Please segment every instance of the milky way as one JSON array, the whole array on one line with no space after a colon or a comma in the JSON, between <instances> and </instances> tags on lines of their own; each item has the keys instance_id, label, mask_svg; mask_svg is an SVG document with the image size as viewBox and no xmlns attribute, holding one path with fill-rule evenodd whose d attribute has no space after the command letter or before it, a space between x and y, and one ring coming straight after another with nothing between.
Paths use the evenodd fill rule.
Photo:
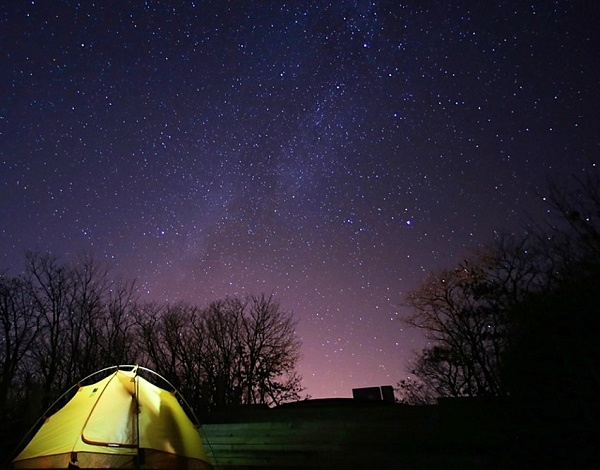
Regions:
<instances>
[{"instance_id":1,"label":"milky way","mask_svg":"<svg viewBox=\"0 0 600 470\"><path fill-rule=\"evenodd\" d=\"M114 264L114 272L137 280L142 299L164 302L188 301L202 306L228 295L271 293L300 320L297 330L304 343L300 372L312 397L350 396L352 387L393 384L406 376L409 356L426 343L419 333L405 328L403 299L429 272L452 266L500 232L520 232L528 222L546 217L547 182L585 173L597 159L600 139L597 2L549 1L450 2L340 1L130 2L12 1L0 5L0 270L21 271L26 250L49 251L65 260L87 251Z\"/></svg>"}]
</instances>

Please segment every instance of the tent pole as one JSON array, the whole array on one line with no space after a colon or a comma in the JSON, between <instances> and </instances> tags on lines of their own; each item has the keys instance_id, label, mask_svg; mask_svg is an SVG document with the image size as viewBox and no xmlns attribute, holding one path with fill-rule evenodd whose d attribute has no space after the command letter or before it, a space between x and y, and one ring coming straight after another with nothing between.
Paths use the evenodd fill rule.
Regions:
<instances>
[{"instance_id":1,"label":"tent pole","mask_svg":"<svg viewBox=\"0 0 600 470\"><path fill-rule=\"evenodd\" d=\"M140 411L139 394L139 383L137 369L137 364L134 369L135 397L135 414L136 432L137 436L136 437L137 449L136 468L141 469L143 463L144 458L143 451L140 447L140 420L139 418L141 410Z\"/></svg>"}]
</instances>

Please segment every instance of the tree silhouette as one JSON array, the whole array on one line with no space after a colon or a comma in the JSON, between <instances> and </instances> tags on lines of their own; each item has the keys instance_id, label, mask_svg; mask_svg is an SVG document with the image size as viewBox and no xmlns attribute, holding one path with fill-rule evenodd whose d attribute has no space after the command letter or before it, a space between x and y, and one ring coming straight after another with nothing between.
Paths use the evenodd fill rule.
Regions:
<instances>
[{"instance_id":1,"label":"tree silhouette","mask_svg":"<svg viewBox=\"0 0 600 470\"><path fill-rule=\"evenodd\" d=\"M530 292L540 286L543 280L539 273L539 257L531 246L531 239L504 236L497 239L496 244L487 250L476 253L471 260L462 262L457 268L443 270L426 278L418 289L408 294L407 301L413 312L404 320L411 326L423 330L431 345L418 354L413 362L411 372L426 382L428 388L440 396L458 397L465 396L501 396L507 393L503 378L502 357L512 320L512 309Z\"/></svg>"},{"instance_id":2,"label":"tree silhouette","mask_svg":"<svg viewBox=\"0 0 600 470\"><path fill-rule=\"evenodd\" d=\"M157 369L165 372L170 381L184 391L189 400L205 411L229 405L252 404L271 404L297 399L302 389L299 376L295 370L299 358L301 342L295 334L295 322L291 313L284 311L274 298L261 295L242 298L232 297L212 302L205 310L183 304L168 306L146 305L137 313L137 322L148 360Z\"/></svg>"}]
</instances>

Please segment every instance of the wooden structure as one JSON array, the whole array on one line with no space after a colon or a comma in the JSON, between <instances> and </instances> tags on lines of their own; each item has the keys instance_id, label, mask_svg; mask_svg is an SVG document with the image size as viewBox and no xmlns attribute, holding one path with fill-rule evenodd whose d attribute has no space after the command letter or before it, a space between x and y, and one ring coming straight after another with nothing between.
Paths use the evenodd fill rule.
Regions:
<instances>
[{"instance_id":1,"label":"wooden structure","mask_svg":"<svg viewBox=\"0 0 600 470\"><path fill-rule=\"evenodd\" d=\"M334 469L370 467L375 468L489 468L492 462L496 468L503 457L501 452L510 436L510 430L501 428L499 421L490 416L489 409L471 408L467 412L459 407L445 405L416 407L377 401L361 401L349 399L325 399L292 403L274 408L246 408L215 414L202 422L204 447L215 468L234 470L268 468L295 468Z\"/></svg>"}]
</instances>

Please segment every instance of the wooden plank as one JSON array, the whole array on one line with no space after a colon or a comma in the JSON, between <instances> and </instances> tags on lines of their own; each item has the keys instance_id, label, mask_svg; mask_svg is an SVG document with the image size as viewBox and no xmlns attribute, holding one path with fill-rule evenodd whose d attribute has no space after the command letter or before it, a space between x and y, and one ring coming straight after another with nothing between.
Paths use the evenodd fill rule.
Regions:
<instances>
[{"instance_id":1,"label":"wooden plank","mask_svg":"<svg viewBox=\"0 0 600 470\"><path fill-rule=\"evenodd\" d=\"M217 469L241 469L301 467L310 468L349 468L367 466L394 468L429 462L436 468L443 468L446 461L454 464L464 462L466 468L473 468L471 464L482 458L476 453L489 443L490 438L501 432L494 423L485 428L481 426L481 413L473 413L464 419L457 419L452 411L438 408L359 406L355 408L341 407L303 410L299 409L281 410L266 410L263 414L255 413L250 417L255 421L206 424L201 428L206 452L217 465Z\"/></svg>"}]
</instances>

